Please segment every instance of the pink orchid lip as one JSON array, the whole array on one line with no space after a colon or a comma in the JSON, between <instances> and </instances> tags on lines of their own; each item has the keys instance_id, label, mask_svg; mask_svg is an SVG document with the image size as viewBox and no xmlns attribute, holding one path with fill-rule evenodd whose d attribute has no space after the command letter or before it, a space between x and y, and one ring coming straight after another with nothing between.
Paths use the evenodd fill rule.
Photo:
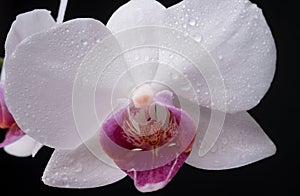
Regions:
<instances>
[{"instance_id":1,"label":"pink orchid lip","mask_svg":"<svg viewBox=\"0 0 300 196\"><path fill-rule=\"evenodd\" d=\"M143 171L137 171L133 170L129 171L125 171L134 181L136 187L139 191L144 192L150 192L155 191L162 188L166 186L176 174L180 168L184 163L190 153L191 148L190 150L179 155L174 160L167 164L161 167L149 170Z\"/></svg>"},{"instance_id":2,"label":"pink orchid lip","mask_svg":"<svg viewBox=\"0 0 300 196\"><path fill-rule=\"evenodd\" d=\"M25 134L18 126L15 122L7 131L5 137L5 138L0 144L0 148L1 148L10 144L18 140L24 136Z\"/></svg>"},{"instance_id":3,"label":"pink orchid lip","mask_svg":"<svg viewBox=\"0 0 300 196\"><path fill-rule=\"evenodd\" d=\"M0 115L0 128L2 129L6 129L12 126L14 123L15 122L6 105L4 97L4 83L2 80L0 83Z\"/></svg>"},{"instance_id":4,"label":"pink orchid lip","mask_svg":"<svg viewBox=\"0 0 300 196\"><path fill-rule=\"evenodd\" d=\"M172 99L172 93L166 90L157 93L154 97L143 96L138 101L138 107L136 107L137 104L132 103L118 111L109 118L104 123L100 132L100 142L107 154L113 159L117 166L133 179L136 187L139 191L144 192L156 191L166 186L176 174L191 152L195 137L195 130L194 123L186 112L173 106ZM150 98L153 102L149 104ZM148 102L146 105L142 102Z\"/></svg>"},{"instance_id":5,"label":"pink orchid lip","mask_svg":"<svg viewBox=\"0 0 300 196\"><path fill-rule=\"evenodd\" d=\"M133 169L136 171L142 171L149 170L161 167L173 161L181 154L188 151L187 150L195 138L195 128L193 122L186 112L171 105L165 104L157 101L153 103L158 105L166 110L170 114L168 119L169 125L166 130L161 130L155 129L155 125L160 129L162 124L152 124L153 133L144 135L140 131L137 135L130 131L134 130L130 121L130 109L137 109L132 104L129 106L121 109L107 119L103 125L99 135L100 142L106 152L122 170L129 171ZM156 97L152 100L165 100L162 97L166 96L166 93L158 94L160 98ZM144 128L150 132L151 126L139 126L140 128ZM123 125L127 123L127 127Z\"/></svg>"},{"instance_id":6,"label":"pink orchid lip","mask_svg":"<svg viewBox=\"0 0 300 196\"><path fill-rule=\"evenodd\" d=\"M0 144L0 148L1 148L12 143L16 141L25 135L25 134L18 126L13 117L8 110L4 98L4 83L2 80L0 83L0 109L1 107L0 116L0 128L3 129L8 129L2 131L6 131L5 137L3 141Z\"/></svg>"}]
</instances>

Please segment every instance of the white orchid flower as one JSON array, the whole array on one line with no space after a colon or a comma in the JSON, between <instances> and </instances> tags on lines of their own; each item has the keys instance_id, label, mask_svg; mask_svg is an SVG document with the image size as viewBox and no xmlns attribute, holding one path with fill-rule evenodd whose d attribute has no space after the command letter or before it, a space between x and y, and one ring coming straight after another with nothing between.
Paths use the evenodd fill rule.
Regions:
<instances>
[{"instance_id":1,"label":"white orchid flower","mask_svg":"<svg viewBox=\"0 0 300 196\"><path fill-rule=\"evenodd\" d=\"M273 155L277 149L259 126L246 111L257 105L269 88L275 72L276 52L274 41L269 28L260 9L247 0L240 1L232 0L185 0L169 8L165 7L155 0L132 0L114 12L106 26L94 19L79 18L56 25L47 11L32 11L33 17L38 12L42 16L25 18L19 16L20 24L17 28L19 32L26 32L29 24L46 27L21 40L11 31L7 38L16 44L6 48L7 52L5 61L6 87L5 97L8 108L19 126L26 134L42 144L55 149L42 178L44 183L51 186L70 188L87 188L103 186L120 180L127 175L132 178L137 189L142 192L155 191L166 186L184 163L203 169L219 170L239 167ZM62 22L67 1L62 0L62 6L58 21Z\"/></svg>"}]
</instances>

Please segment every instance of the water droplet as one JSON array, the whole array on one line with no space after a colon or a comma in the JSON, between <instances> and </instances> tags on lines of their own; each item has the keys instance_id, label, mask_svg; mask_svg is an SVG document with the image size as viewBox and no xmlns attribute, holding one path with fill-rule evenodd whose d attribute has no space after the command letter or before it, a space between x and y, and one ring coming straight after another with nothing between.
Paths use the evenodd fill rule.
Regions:
<instances>
[{"instance_id":1,"label":"water droplet","mask_svg":"<svg viewBox=\"0 0 300 196\"><path fill-rule=\"evenodd\" d=\"M221 162L219 160L215 160L214 162L215 164L219 164Z\"/></svg>"},{"instance_id":2,"label":"water droplet","mask_svg":"<svg viewBox=\"0 0 300 196\"><path fill-rule=\"evenodd\" d=\"M200 89L197 89L196 92L199 93L201 92Z\"/></svg>"},{"instance_id":3,"label":"water droplet","mask_svg":"<svg viewBox=\"0 0 300 196\"><path fill-rule=\"evenodd\" d=\"M195 26L196 24L196 20L195 19L191 19L190 21L189 19L189 23L191 26Z\"/></svg>"},{"instance_id":4,"label":"water droplet","mask_svg":"<svg viewBox=\"0 0 300 196\"><path fill-rule=\"evenodd\" d=\"M145 56L144 60L147 61L151 60L150 59L150 57L149 56Z\"/></svg>"},{"instance_id":5,"label":"water droplet","mask_svg":"<svg viewBox=\"0 0 300 196\"><path fill-rule=\"evenodd\" d=\"M187 24L183 24L183 28L186 29L187 28Z\"/></svg>"},{"instance_id":6,"label":"water droplet","mask_svg":"<svg viewBox=\"0 0 300 196\"><path fill-rule=\"evenodd\" d=\"M137 59L138 61L140 57L137 55L133 58L137 61Z\"/></svg>"},{"instance_id":7,"label":"water droplet","mask_svg":"<svg viewBox=\"0 0 300 196\"><path fill-rule=\"evenodd\" d=\"M218 58L219 60L223 60L223 56L221 55L219 55Z\"/></svg>"},{"instance_id":8,"label":"water droplet","mask_svg":"<svg viewBox=\"0 0 300 196\"><path fill-rule=\"evenodd\" d=\"M197 35L194 37L195 41L200 42L202 41L202 36L201 35Z\"/></svg>"},{"instance_id":9,"label":"water droplet","mask_svg":"<svg viewBox=\"0 0 300 196\"><path fill-rule=\"evenodd\" d=\"M267 28L265 31L265 34L269 34L269 32Z\"/></svg>"},{"instance_id":10,"label":"water droplet","mask_svg":"<svg viewBox=\"0 0 300 196\"><path fill-rule=\"evenodd\" d=\"M176 143L172 142L174 143L171 143L168 145L169 147L176 146Z\"/></svg>"},{"instance_id":11,"label":"water droplet","mask_svg":"<svg viewBox=\"0 0 300 196\"><path fill-rule=\"evenodd\" d=\"M227 137L226 139L225 137L221 139L222 142L225 146L228 142Z\"/></svg>"},{"instance_id":12,"label":"water droplet","mask_svg":"<svg viewBox=\"0 0 300 196\"><path fill-rule=\"evenodd\" d=\"M46 136L42 135L41 135L39 139L39 142L43 144L47 143L47 139ZM35 131L39 133L40 131L41 130L37 130Z\"/></svg>"},{"instance_id":13,"label":"water droplet","mask_svg":"<svg viewBox=\"0 0 300 196\"><path fill-rule=\"evenodd\" d=\"M183 85L181 89L184 91L189 91L191 88L190 84L188 83L184 85Z\"/></svg>"},{"instance_id":14,"label":"water droplet","mask_svg":"<svg viewBox=\"0 0 300 196\"><path fill-rule=\"evenodd\" d=\"M83 170L82 164L78 162L76 165L75 170L75 172L79 173L80 172Z\"/></svg>"},{"instance_id":15,"label":"water droplet","mask_svg":"<svg viewBox=\"0 0 300 196\"><path fill-rule=\"evenodd\" d=\"M88 44L89 43L85 40L82 40L82 45L87 46Z\"/></svg>"},{"instance_id":16,"label":"water droplet","mask_svg":"<svg viewBox=\"0 0 300 196\"><path fill-rule=\"evenodd\" d=\"M62 175L62 178L61 179L66 182L67 181L70 179L65 175Z\"/></svg>"},{"instance_id":17,"label":"water droplet","mask_svg":"<svg viewBox=\"0 0 300 196\"><path fill-rule=\"evenodd\" d=\"M139 148L135 148L130 151L142 151L144 149Z\"/></svg>"},{"instance_id":18,"label":"water droplet","mask_svg":"<svg viewBox=\"0 0 300 196\"><path fill-rule=\"evenodd\" d=\"M174 80L178 79L178 74L175 72L170 72L171 78Z\"/></svg>"},{"instance_id":19,"label":"water droplet","mask_svg":"<svg viewBox=\"0 0 300 196\"><path fill-rule=\"evenodd\" d=\"M218 148L217 144L215 144L210 150L210 152L215 153L216 152Z\"/></svg>"}]
</instances>

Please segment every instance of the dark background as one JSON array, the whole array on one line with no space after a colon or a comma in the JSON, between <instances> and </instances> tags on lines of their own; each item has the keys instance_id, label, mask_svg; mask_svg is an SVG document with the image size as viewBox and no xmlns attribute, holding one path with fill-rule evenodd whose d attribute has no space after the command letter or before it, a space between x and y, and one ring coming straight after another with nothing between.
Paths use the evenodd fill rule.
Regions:
<instances>
[{"instance_id":1,"label":"dark background","mask_svg":"<svg viewBox=\"0 0 300 196\"><path fill-rule=\"evenodd\" d=\"M221 194L225 195L234 193L243 194L251 193L259 195L263 193L268 194L280 193L287 195L295 195L300 192L298 188L300 184L298 179L300 162L299 155L300 143L298 123L299 98L296 94L299 90L298 83L297 70L300 61L296 57L299 50L295 48L299 35L296 31L299 15L299 11L294 10L297 1L287 0L251 0L262 8L267 21L273 33L277 47L277 71L272 85L266 96L257 107L250 111L252 115L262 127L277 146L277 151L276 155L259 162L241 168L222 171L207 171L194 168L188 165L184 165L169 185L162 190L146 195L164 195L170 193L181 193L201 195L208 195ZM18 158L8 155L1 149L0 154L0 187L1 195L6 191L12 194L21 192L25 193L34 192L45 194L59 194L102 195L118 193L138 195L140 194L134 187L132 180L127 177L121 181L111 185L99 188L80 190L50 188L43 184L40 179L52 151L48 148L43 148L34 159L30 158ZM56 18L59 4L59 0L23 0L1 0L0 5L0 56L4 57L4 43L11 24L15 19L16 15L38 8L44 8L52 11L52 15ZM126 0L101 0L96 1L88 0L70 0L67 9L65 20L81 17L92 17L106 23L113 12L120 6L127 2ZM160 0L166 7L181 1L177 0Z\"/></svg>"}]
</instances>

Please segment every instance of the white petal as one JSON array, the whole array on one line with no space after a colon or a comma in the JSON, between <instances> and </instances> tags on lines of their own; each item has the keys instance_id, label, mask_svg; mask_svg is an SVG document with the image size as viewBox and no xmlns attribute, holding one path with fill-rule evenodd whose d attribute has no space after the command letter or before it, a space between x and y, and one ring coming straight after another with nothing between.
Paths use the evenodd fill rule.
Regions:
<instances>
[{"instance_id":1,"label":"white petal","mask_svg":"<svg viewBox=\"0 0 300 196\"><path fill-rule=\"evenodd\" d=\"M252 117L246 112L241 112L234 114L226 114L226 116L222 131L217 141L207 154L203 156L199 156L199 150L202 139L206 132L208 126L211 122L210 111L207 109L201 109L200 124L199 122L198 132L192 151L186 163L198 168L205 169L217 170L234 168L243 166L257 161L273 155L276 151L276 147Z\"/></svg>"},{"instance_id":2,"label":"white petal","mask_svg":"<svg viewBox=\"0 0 300 196\"><path fill-rule=\"evenodd\" d=\"M114 12L107 24L107 27L114 33L120 32L126 30L133 28L142 27L149 25L157 25L161 24L161 19L164 12L166 8L161 4L158 2L154 0L132 0L127 3Z\"/></svg>"},{"instance_id":3,"label":"white petal","mask_svg":"<svg viewBox=\"0 0 300 196\"><path fill-rule=\"evenodd\" d=\"M163 5L158 2L154 0L132 0L122 6L116 11L114 13L108 21L107 26L115 35L119 42L122 47L123 54L132 75L136 83L139 84L143 83L145 81L153 79L157 69L159 56L158 48L149 47L149 45L157 45L158 41L158 37L155 29L146 31L133 30L137 28L141 29L147 26L158 26L162 24L162 20L161 20L166 9Z\"/></svg>"},{"instance_id":4,"label":"white petal","mask_svg":"<svg viewBox=\"0 0 300 196\"><path fill-rule=\"evenodd\" d=\"M5 71L4 67L2 67L1 72L1 76L0 80L2 81L5 80Z\"/></svg>"},{"instance_id":5,"label":"white petal","mask_svg":"<svg viewBox=\"0 0 300 196\"><path fill-rule=\"evenodd\" d=\"M11 55L14 51L19 43L20 43L26 38L31 35L50 28L54 26L55 22L50 13L50 11L46 10L35 10L28 12L18 15L16 19L13 23L7 36L7 38L5 44L5 48L6 56Z\"/></svg>"},{"instance_id":6,"label":"white petal","mask_svg":"<svg viewBox=\"0 0 300 196\"><path fill-rule=\"evenodd\" d=\"M29 12L28 12L18 15L16 19L13 23L8 33L5 44L5 55L6 57L12 54L16 48L19 43L20 43L26 38L31 35L50 28L55 25L55 22L50 13L50 11L46 10L34 10ZM5 80L5 63L4 62L1 74L1 80Z\"/></svg>"},{"instance_id":7,"label":"white petal","mask_svg":"<svg viewBox=\"0 0 300 196\"><path fill-rule=\"evenodd\" d=\"M32 150L32 157L36 157L35 156L38 152L43 146L44 145L38 142L36 140Z\"/></svg>"},{"instance_id":8,"label":"white petal","mask_svg":"<svg viewBox=\"0 0 300 196\"><path fill-rule=\"evenodd\" d=\"M73 150L55 150L44 172L42 179L44 183L50 186L58 187L71 188L89 188L103 186L113 183L120 180L126 176L124 172L117 168L108 165L100 160L92 154L84 144Z\"/></svg>"},{"instance_id":9,"label":"white petal","mask_svg":"<svg viewBox=\"0 0 300 196\"><path fill-rule=\"evenodd\" d=\"M83 140L92 136L97 130L86 128L84 133L78 133L73 116L72 103L72 98L73 84L76 77L77 71L83 59L89 50L94 47L96 43L100 41L110 34L109 30L101 23L93 19L76 19L64 23L46 31L33 35L21 43L11 57L7 59L6 80L6 102L16 121L22 130L39 142L50 147L63 148L73 148L79 145Z\"/></svg>"},{"instance_id":10,"label":"white petal","mask_svg":"<svg viewBox=\"0 0 300 196\"><path fill-rule=\"evenodd\" d=\"M186 35L192 37L208 51L218 66L226 87L227 99L227 112L234 112L247 110L255 106L261 99L269 88L275 72L276 50L273 38L261 10L247 0L243 1L228 0L224 1L214 0L184 0L184 1L168 9L165 18L166 18L165 25L169 27L174 28L186 33ZM210 94L201 93L198 97L201 105L206 106L210 106L209 98ZM209 92L208 86L202 84L198 91L205 92ZM202 79L199 79L199 84L206 81ZM196 62L197 66L201 66L201 62Z\"/></svg>"},{"instance_id":11,"label":"white petal","mask_svg":"<svg viewBox=\"0 0 300 196\"><path fill-rule=\"evenodd\" d=\"M4 147L4 150L9 154L19 157L24 157L32 155L32 152L35 145L35 140L34 140L30 137L26 135L25 136L15 142L8 145Z\"/></svg>"}]
</instances>

